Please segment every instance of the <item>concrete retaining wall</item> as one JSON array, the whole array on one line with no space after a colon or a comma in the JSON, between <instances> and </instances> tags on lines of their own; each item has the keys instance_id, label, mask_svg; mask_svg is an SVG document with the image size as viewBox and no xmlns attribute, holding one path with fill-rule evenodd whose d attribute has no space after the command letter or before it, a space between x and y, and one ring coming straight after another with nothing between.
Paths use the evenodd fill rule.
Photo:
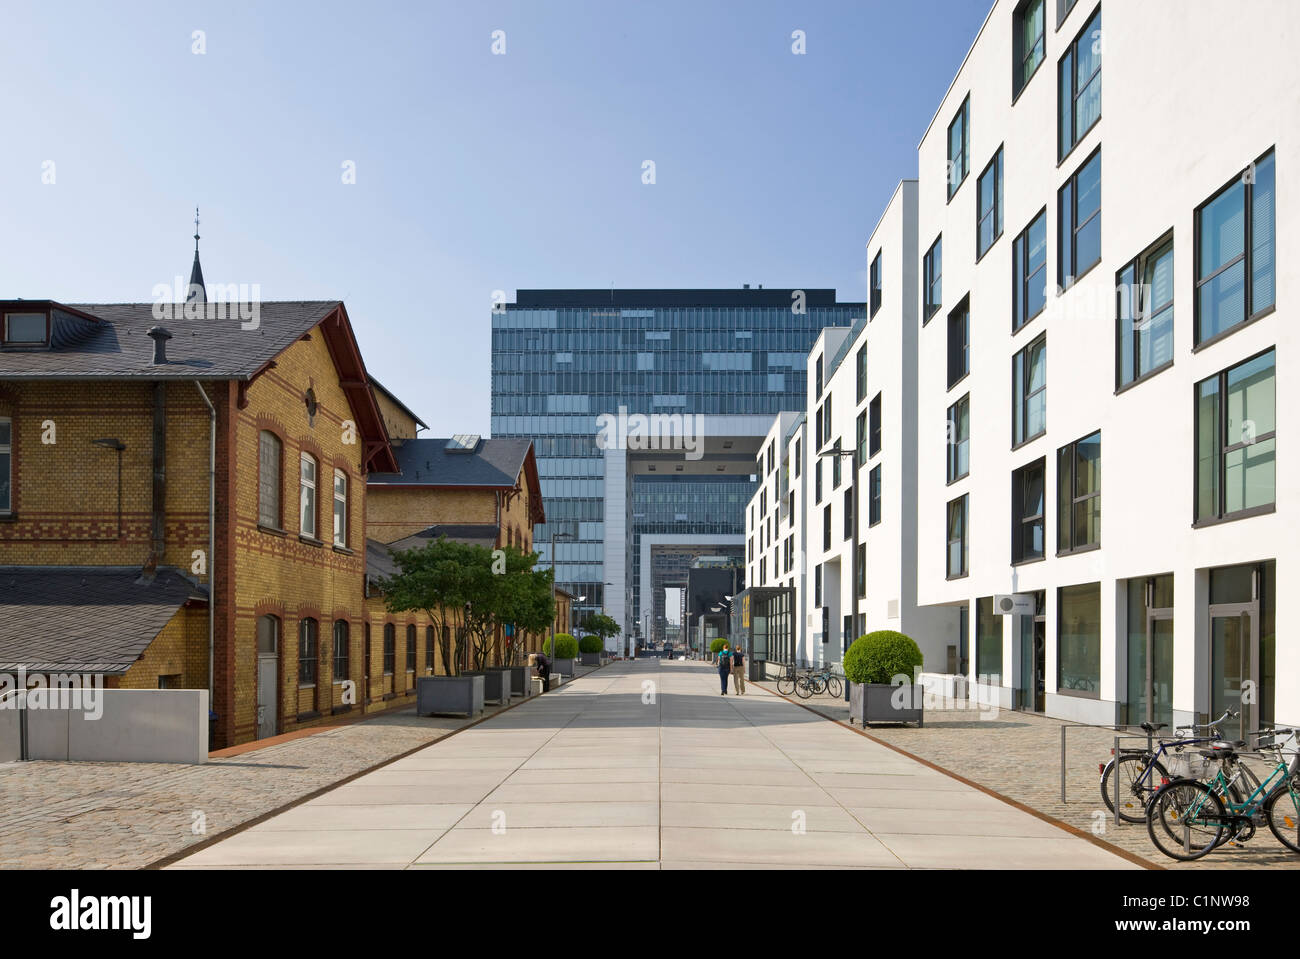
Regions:
<instances>
[{"instance_id":1,"label":"concrete retaining wall","mask_svg":"<svg viewBox=\"0 0 1300 959\"><path fill-rule=\"evenodd\" d=\"M28 758L34 760L57 760L200 763L207 762L209 705L207 690L104 690L97 691L102 700L102 715L82 709L25 709L28 731ZM0 761L18 758L20 709L0 710Z\"/></svg>"}]
</instances>

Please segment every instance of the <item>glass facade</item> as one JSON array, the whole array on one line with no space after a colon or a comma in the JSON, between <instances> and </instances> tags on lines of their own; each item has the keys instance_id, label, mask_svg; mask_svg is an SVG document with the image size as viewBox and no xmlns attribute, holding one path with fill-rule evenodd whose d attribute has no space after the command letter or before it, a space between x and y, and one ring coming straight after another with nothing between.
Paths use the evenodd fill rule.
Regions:
<instances>
[{"instance_id":1,"label":"glass facade","mask_svg":"<svg viewBox=\"0 0 1300 959\"><path fill-rule=\"evenodd\" d=\"M808 353L823 327L848 326L863 315L864 304L835 303L833 290L520 290L516 302L492 312L492 436L533 438L548 522L534 529L534 544L548 564L551 532L573 535L556 544L556 581L562 588L587 600L576 605L578 616L603 608L607 589L626 595L629 620L641 608L640 588L650 575L638 569L641 534L744 536L744 504L753 496L752 465L741 472L718 474L628 475L627 582L611 583L605 573L605 498L604 453L597 445L601 414L661 414L770 417L784 410L804 410L807 395L806 366ZM728 555L717 547L700 546L699 555Z\"/></svg>"}]
</instances>

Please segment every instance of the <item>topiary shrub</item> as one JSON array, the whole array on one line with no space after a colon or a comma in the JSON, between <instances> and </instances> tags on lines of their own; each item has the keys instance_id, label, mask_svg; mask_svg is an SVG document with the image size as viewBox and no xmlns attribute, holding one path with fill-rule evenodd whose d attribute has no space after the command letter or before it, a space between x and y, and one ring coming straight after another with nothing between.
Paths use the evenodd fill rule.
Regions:
<instances>
[{"instance_id":1,"label":"topiary shrub","mask_svg":"<svg viewBox=\"0 0 1300 959\"><path fill-rule=\"evenodd\" d=\"M723 638L715 638L710 644L710 652L716 654L722 651L723 647L729 642Z\"/></svg>"},{"instance_id":2,"label":"topiary shrub","mask_svg":"<svg viewBox=\"0 0 1300 959\"><path fill-rule=\"evenodd\" d=\"M583 653L589 654L602 652L604 648L603 642L600 637L592 635L581 637L578 643L578 648Z\"/></svg>"},{"instance_id":3,"label":"topiary shrub","mask_svg":"<svg viewBox=\"0 0 1300 959\"><path fill-rule=\"evenodd\" d=\"M554 645L558 652L553 654L551 642L549 638L543 641L543 653L551 659L573 659L577 657L579 647L576 639L570 634L562 633L554 635Z\"/></svg>"},{"instance_id":4,"label":"topiary shrub","mask_svg":"<svg viewBox=\"0 0 1300 959\"><path fill-rule=\"evenodd\" d=\"M879 630L867 634L854 641L844 655L843 666L846 678L851 682L861 684L889 684L895 675L903 674L914 682L916 668L923 665L923 656L916 642L908 636L897 631Z\"/></svg>"}]
</instances>

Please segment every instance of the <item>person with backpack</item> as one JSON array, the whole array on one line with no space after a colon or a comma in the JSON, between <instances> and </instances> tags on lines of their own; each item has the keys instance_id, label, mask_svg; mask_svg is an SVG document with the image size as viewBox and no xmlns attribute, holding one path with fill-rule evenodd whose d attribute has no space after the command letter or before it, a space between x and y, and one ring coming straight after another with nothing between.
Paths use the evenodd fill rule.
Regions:
<instances>
[{"instance_id":1,"label":"person with backpack","mask_svg":"<svg viewBox=\"0 0 1300 959\"><path fill-rule=\"evenodd\" d=\"M745 694L744 669L744 654L741 646L737 643L732 652L730 666L736 690L739 695Z\"/></svg>"},{"instance_id":2,"label":"person with backpack","mask_svg":"<svg viewBox=\"0 0 1300 959\"><path fill-rule=\"evenodd\" d=\"M731 655L728 644L724 641L717 657L718 670L721 684L721 695L727 695L728 679L728 675L730 671L730 663Z\"/></svg>"}]
</instances>

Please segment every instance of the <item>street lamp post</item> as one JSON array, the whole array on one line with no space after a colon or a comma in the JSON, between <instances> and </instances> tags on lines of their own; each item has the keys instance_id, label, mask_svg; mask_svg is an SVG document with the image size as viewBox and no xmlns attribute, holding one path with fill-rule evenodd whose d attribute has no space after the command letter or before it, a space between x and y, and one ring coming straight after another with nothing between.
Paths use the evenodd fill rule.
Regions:
<instances>
[{"instance_id":1,"label":"street lamp post","mask_svg":"<svg viewBox=\"0 0 1300 959\"><path fill-rule=\"evenodd\" d=\"M556 596L555 573L556 554L555 545L558 540L569 541L575 538L573 534L561 532L552 532L550 542L550 554L552 577L552 585L551 592L552 596L553 614L550 624L550 638L551 660L556 659L555 638L555 620L558 613L556 606Z\"/></svg>"}]
</instances>

